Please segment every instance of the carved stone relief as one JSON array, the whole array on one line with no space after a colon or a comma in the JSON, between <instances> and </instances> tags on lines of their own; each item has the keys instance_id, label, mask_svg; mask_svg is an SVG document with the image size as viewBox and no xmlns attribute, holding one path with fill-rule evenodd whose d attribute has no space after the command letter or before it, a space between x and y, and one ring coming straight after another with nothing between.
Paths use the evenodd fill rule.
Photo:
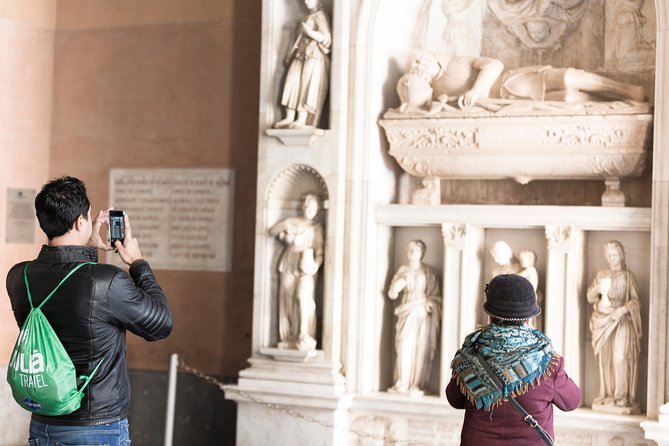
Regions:
<instances>
[{"instance_id":1,"label":"carved stone relief","mask_svg":"<svg viewBox=\"0 0 669 446\"><path fill-rule=\"evenodd\" d=\"M655 15L652 1L638 0L612 0L606 2L605 51L605 63L608 68L628 71L646 69L653 69L655 62Z\"/></svg>"},{"instance_id":2,"label":"carved stone relief","mask_svg":"<svg viewBox=\"0 0 669 446\"><path fill-rule=\"evenodd\" d=\"M552 116L550 120L523 115L498 117L482 114L476 116L476 126L472 125L470 115L461 113L460 117L410 117L390 110L380 122L386 133L390 146L389 152L406 172L420 178L430 179L429 187L438 186L434 179L514 179L523 185L534 179L595 179L614 180L641 175L647 166L648 152L650 144L652 115L647 113L594 116L578 114ZM425 196L438 197L437 192L426 187ZM435 198L420 201L421 204L440 204Z\"/></svg>"},{"instance_id":3,"label":"carved stone relief","mask_svg":"<svg viewBox=\"0 0 669 446\"><path fill-rule=\"evenodd\" d=\"M355 435L356 439L355 446L383 446L389 440L395 438L392 420L386 417L376 416L359 416L351 423L351 430Z\"/></svg>"},{"instance_id":4,"label":"carved stone relief","mask_svg":"<svg viewBox=\"0 0 669 446\"><path fill-rule=\"evenodd\" d=\"M480 25L481 3L473 0L422 0L413 37L413 47L430 51L447 54L451 56L458 55L478 56L481 48L481 32Z\"/></svg>"},{"instance_id":5,"label":"carved stone relief","mask_svg":"<svg viewBox=\"0 0 669 446\"><path fill-rule=\"evenodd\" d=\"M490 9L494 14L507 28L513 34L526 46L530 48L549 48L559 46L561 41L573 29L577 26L587 7L587 2L583 0L489 0L488 4Z\"/></svg>"},{"instance_id":6,"label":"carved stone relief","mask_svg":"<svg viewBox=\"0 0 669 446\"><path fill-rule=\"evenodd\" d=\"M561 444L573 446L593 446L598 443L595 442L597 437L589 434L569 433L557 433L555 439L557 444Z\"/></svg>"},{"instance_id":7,"label":"carved stone relief","mask_svg":"<svg viewBox=\"0 0 669 446\"><path fill-rule=\"evenodd\" d=\"M302 164L295 164L281 171L272 181L268 189L267 195L267 199L271 201L277 201L283 204L290 201L295 201L299 199L309 192L315 192L324 200L328 200L328 188L322 176L312 167Z\"/></svg>"}]
</instances>

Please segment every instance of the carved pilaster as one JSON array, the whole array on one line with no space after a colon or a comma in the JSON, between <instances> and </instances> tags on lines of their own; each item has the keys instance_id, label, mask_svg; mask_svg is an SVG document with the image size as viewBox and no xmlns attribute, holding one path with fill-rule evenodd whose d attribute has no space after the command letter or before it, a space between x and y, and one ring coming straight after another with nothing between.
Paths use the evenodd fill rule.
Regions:
<instances>
[{"instance_id":1,"label":"carved pilaster","mask_svg":"<svg viewBox=\"0 0 669 446\"><path fill-rule=\"evenodd\" d=\"M483 250L484 233L482 228L456 222L445 222L441 224L444 247L443 286L442 341L442 356L440 384L442 389L446 386L451 377L450 363L464 336L475 329L476 325L477 314L481 311L480 291L481 275L481 256L479 252Z\"/></svg>"},{"instance_id":2,"label":"carved pilaster","mask_svg":"<svg viewBox=\"0 0 669 446\"><path fill-rule=\"evenodd\" d=\"M571 225L546 225L545 230L548 252L546 277L545 320L545 332L550 337L557 352L565 356L567 370L577 384L582 385L583 379L585 338L584 333L585 298L583 294L583 278L582 274L585 252L584 233Z\"/></svg>"}]
</instances>

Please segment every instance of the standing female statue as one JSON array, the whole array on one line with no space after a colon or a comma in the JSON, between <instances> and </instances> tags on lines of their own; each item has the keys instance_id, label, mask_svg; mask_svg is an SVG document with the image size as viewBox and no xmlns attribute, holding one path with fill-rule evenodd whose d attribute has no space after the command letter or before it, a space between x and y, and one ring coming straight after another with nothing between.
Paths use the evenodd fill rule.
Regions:
<instances>
[{"instance_id":1,"label":"standing female statue","mask_svg":"<svg viewBox=\"0 0 669 446\"><path fill-rule=\"evenodd\" d=\"M323 260L324 243L323 226L316 220L320 207L320 199L314 194L306 194L302 206L303 216L288 218L278 223L270 229L270 234L280 239L286 246L278 265L280 276L279 307L279 329L281 341L277 347L284 349L295 349L303 351L310 351L316 349L316 313L315 294L317 274Z\"/></svg>"},{"instance_id":2,"label":"standing female statue","mask_svg":"<svg viewBox=\"0 0 669 446\"><path fill-rule=\"evenodd\" d=\"M412 240L407 247L408 265L401 266L392 279L388 292L389 299L396 300L402 292L403 297L400 304L394 311L397 316L395 346L397 356L394 373L395 385L388 391L416 395L421 395L429 378L431 365L436 350L440 321L440 309L441 301L437 271L422 262L426 249L425 243L420 240Z\"/></svg>"},{"instance_id":3,"label":"standing female statue","mask_svg":"<svg viewBox=\"0 0 669 446\"><path fill-rule=\"evenodd\" d=\"M322 9L321 0L303 0L310 13L301 19L297 37L284 61L288 68L285 80L281 104L286 110L286 117L274 124L274 128L294 128L317 127L324 101L327 94L329 78L329 56L332 40L329 22L328 18Z\"/></svg>"},{"instance_id":4,"label":"standing female statue","mask_svg":"<svg viewBox=\"0 0 669 446\"><path fill-rule=\"evenodd\" d=\"M604 255L609 265L608 269L599 271L587 291L587 301L593 305L593 312L590 322L593 349L599 365L600 377L600 386L599 395L593 400L593 410L621 413L639 413L639 404L636 400L637 372L640 349L640 339L642 335L640 308L636 279L626 266L623 246L617 241L610 241L604 244Z\"/></svg>"}]
</instances>

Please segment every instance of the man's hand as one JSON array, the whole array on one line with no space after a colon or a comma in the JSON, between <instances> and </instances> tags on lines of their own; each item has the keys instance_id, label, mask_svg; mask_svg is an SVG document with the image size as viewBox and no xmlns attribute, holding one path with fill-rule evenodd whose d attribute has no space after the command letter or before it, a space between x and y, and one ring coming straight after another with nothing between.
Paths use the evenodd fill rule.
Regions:
<instances>
[{"instance_id":1,"label":"man's hand","mask_svg":"<svg viewBox=\"0 0 669 446\"><path fill-rule=\"evenodd\" d=\"M115 241L115 247L122 261L128 265L130 265L138 260L142 260L143 258L138 245L137 239L133 238L128 216L124 214L125 234L125 238L122 244L119 239Z\"/></svg>"},{"instance_id":2,"label":"man's hand","mask_svg":"<svg viewBox=\"0 0 669 446\"><path fill-rule=\"evenodd\" d=\"M109 209L99 211L99 212L93 222L92 227L92 233L87 243L87 246L92 247L106 251L112 251L114 248L110 245L104 242L103 241L100 235L100 232L102 225L108 223Z\"/></svg>"}]
</instances>

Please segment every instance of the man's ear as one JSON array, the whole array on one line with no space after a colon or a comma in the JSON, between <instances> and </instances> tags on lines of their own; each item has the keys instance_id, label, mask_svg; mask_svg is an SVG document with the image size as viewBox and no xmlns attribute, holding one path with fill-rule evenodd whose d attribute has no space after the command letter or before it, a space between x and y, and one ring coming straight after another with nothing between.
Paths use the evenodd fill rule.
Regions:
<instances>
[{"instance_id":1,"label":"man's ear","mask_svg":"<svg viewBox=\"0 0 669 446\"><path fill-rule=\"evenodd\" d=\"M83 230L85 226L86 222L86 219L84 215L79 215L75 221L73 225L72 229L77 231L79 232Z\"/></svg>"}]
</instances>

